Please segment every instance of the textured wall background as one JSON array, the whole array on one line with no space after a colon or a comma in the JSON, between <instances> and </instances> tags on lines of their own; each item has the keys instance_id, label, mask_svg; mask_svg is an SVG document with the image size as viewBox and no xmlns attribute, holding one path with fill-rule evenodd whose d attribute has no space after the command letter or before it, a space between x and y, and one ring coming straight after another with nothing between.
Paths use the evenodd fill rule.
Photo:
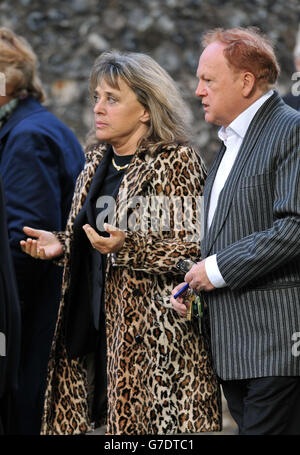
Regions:
<instances>
[{"instance_id":1,"label":"textured wall background","mask_svg":"<svg viewBox=\"0 0 300 455\"><path fill-rule=\"evenodd\" d=\"M48 96L47 107L72 128L83 144L87 133L92 125L92 109L87 90L87 82L90 69L96 57L103 51L112 48L148 53L158 61L177 81L192 111L194 138L204 158L209 162L217 149L216 128L204 122L201 105L194 94L197 80L195 76L200 50L200 41L203 31L216 26L228 27L256 25L273 39L282 69L278 90L282 94L289 90L291 83L291 74L294 70L292 56L296 33L300 17L300 0L252 0L251 2L239 0L53 0L44 1L31 0L0 0L0 24L11 28L28 39L40 59L40 73Z\"/></svg>"}]
</instances>

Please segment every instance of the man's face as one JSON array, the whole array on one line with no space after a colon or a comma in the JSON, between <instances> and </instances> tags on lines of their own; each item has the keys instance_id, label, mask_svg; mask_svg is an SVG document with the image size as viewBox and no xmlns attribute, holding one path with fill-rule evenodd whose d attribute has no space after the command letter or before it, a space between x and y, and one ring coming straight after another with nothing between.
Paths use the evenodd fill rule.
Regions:
<instances>
[{"instance_id":1,"label":"man's face","mask_svg":"<svg viewBox=\"0 0 300 455\"><path fill-rule=\"evenodd\" d=\"M223 54L224 45L218 42L213 42L205 48L200 57L197 72L197 76L199 79L199 83L195 93L201 98L205 113L205 120L210 123L226 127L244 110L243 104L242 87L242 73L234 72L232 68L228 65L227 61Z\"/></svg>"}]
</instances>

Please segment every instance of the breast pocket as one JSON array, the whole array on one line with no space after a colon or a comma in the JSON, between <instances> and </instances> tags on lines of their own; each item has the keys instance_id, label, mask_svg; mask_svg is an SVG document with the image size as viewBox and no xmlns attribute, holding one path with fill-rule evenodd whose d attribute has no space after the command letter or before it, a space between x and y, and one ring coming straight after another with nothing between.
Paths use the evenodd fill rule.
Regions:
<instances>
[{"instance_id":1,"label":"breast pocket","mask_svg":"<svg viewBox=\"0 0 300 455\"><path fill-rule=\"evenodd\" d=\"M274 220L273 217L274 190L272 173L263 173L265 174L260 174L245 176L240 180L233 202L233 209L235 218L239 227L243 232L239 232L241 237L251 234L251 233L267 229L272 226Z\"/></svg>"},{"instance_id":2,"label":"breast pocket","mask_svg":"<svg viewBox=\"0 0 300 455\"><path fill-rule=\"evenodd\" d=\"M241 189L245 189L253 187L264 186L273 187L273 174L274 173L270 172L268 173L258 174L245 176L241 179L239 187Z\"/></svg>"}]
</instances>

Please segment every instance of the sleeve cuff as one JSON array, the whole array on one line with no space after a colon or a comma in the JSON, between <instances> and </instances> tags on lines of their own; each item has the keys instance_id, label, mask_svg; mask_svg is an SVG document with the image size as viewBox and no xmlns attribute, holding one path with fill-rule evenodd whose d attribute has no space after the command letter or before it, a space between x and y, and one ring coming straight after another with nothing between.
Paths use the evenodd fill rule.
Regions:
<instances>
[{"instance_id":1,"label":"sleeve cuff","mask_svg":"<svg viewBox=\"0 0 300 455\"><path fill-rule=\"evenodd\" d=\"M215 288L219 288L226 287L227 285L222 276L220 272L219 268L217 264L217 259L216 255L208 256L205 260L205 269L209 280Z\"/></svg>"}]
</instances>

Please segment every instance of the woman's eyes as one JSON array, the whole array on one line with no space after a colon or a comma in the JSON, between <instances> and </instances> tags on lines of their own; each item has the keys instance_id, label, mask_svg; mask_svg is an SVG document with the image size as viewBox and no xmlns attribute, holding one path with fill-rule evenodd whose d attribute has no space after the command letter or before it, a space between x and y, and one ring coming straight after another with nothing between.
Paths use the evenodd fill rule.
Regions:
<instances>
[{"instance_id":1,"label":"woman's eyes","mask_svg":"<svg viewBox=\"0 0 300 455\"><path fill-rule=\"evenodd\" d=\"M112 96L108 96L107 99L107 101L111 104L115 103L118 100ZM96 104L100 101L100 97L95 95L94 98L94 103Z\"/></svg>"}]
</instances>

